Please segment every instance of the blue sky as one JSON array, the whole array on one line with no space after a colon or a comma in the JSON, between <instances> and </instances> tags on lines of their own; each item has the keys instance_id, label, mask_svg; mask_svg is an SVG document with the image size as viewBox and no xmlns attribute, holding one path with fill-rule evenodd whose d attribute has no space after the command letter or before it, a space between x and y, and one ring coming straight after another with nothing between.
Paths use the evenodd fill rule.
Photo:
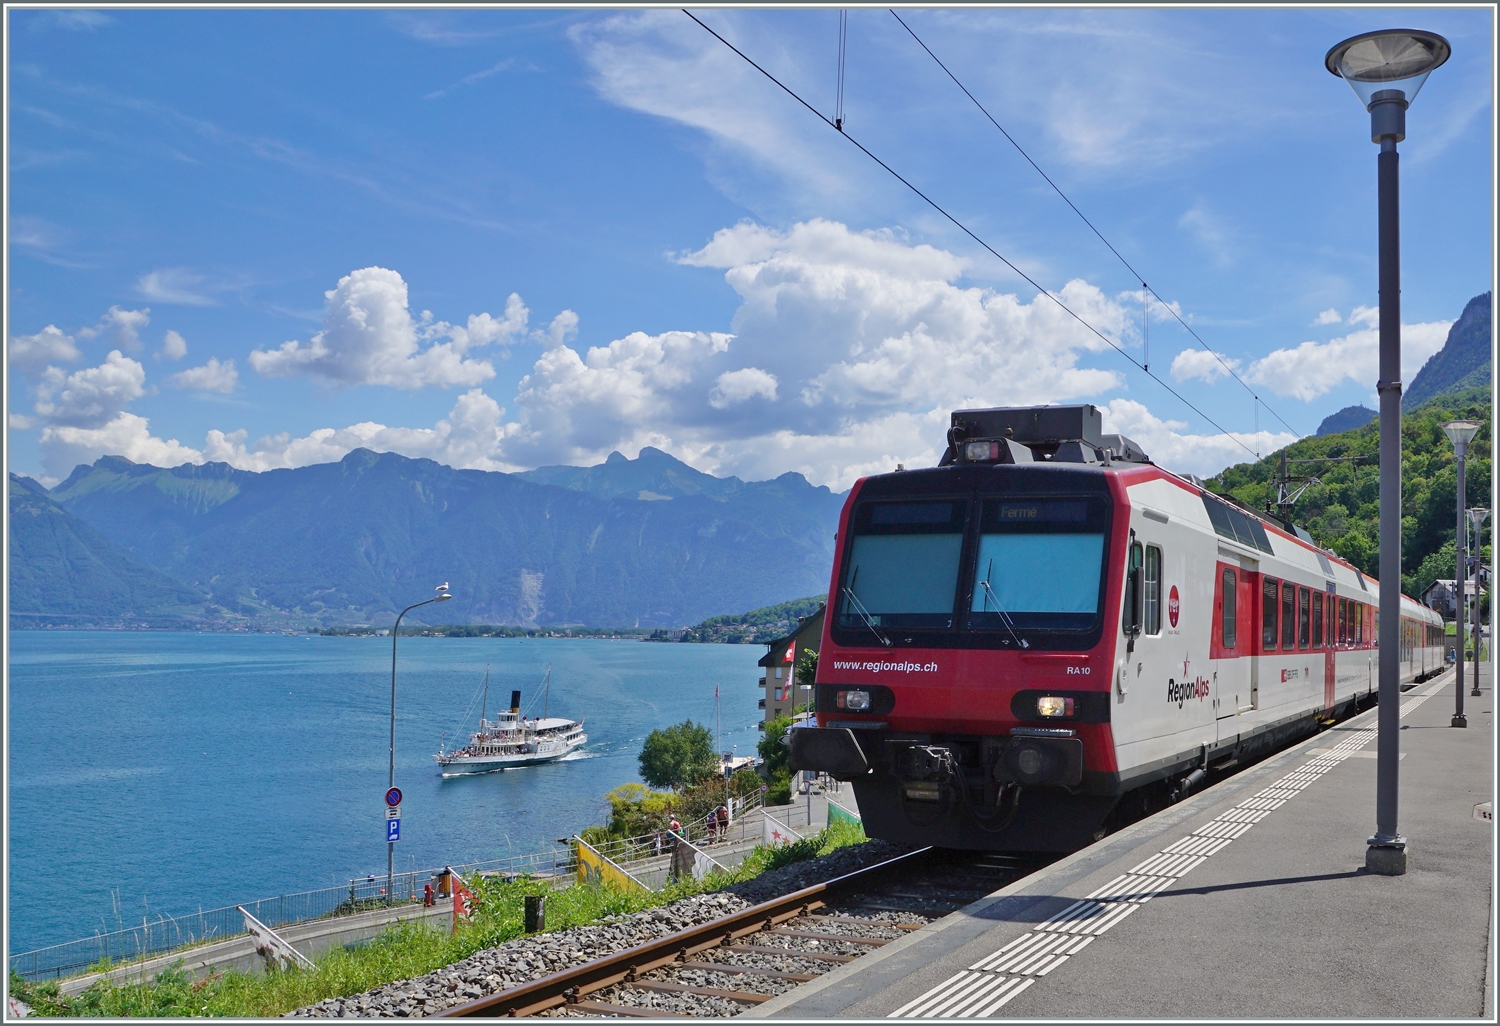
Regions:
<instances>
[{"instance_id":1,"label":"blue sky","mask_svg":"<svg viewBox=\"0 0 1500 1026\"><path fill-rule=\"evenodd\" d=\"M1294 436L1245 391L1160 308L1150 314L1150 367L1235 437L1228 437L1139 372L678 11L9 11L8 406L11 469L51 482L106 452L160 465L222 459L251 470L329 461L360 444L487 470L595 461L655 444L710 472L760 479L793 470L840 489L867 472L935 462L949 410L963 406L1092 401L1166 467L1207 474ZM1328 46L1361 30L1409 23L1445 34L1455 51L1412 104L1402 159L1405 380L1442 344L1448 325L1492 280L1493 29L1490 10L911 10L906 20L1150 283L1302 435L1343 405L1374 402L1375 150L1354 94L1321 66ZM1146 358L1139 285L883 8L851 10L844 105L847 131L1138 359ZM699 16L828 114L835 101L837 10L701 11Z\"/></svg>"}]
</instances>

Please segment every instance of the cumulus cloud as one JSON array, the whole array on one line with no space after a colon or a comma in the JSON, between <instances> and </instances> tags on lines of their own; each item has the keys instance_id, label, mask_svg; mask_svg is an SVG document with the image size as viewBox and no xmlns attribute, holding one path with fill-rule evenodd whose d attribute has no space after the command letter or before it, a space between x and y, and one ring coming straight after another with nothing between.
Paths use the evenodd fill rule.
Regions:
<instances>
[{"instance_id":1,"label":"cumulus cloud","mask_svg":"<svg viewBox=\"0 0 1500 1026\"><path fill-rule=\"evenodd\" d=\"M710 393L709 404L716 409L721 409L757 396L773 401L777 398L777 380L775 376L758 368L751 367L723 373L719 376L715 387Z\"/></svg>"},{"instance_id":2,"label":"cumulus cloud","mask_svg":"<svg viewBox=\"0 0 1500 1026\"><path fill-rule=\"evenodd\" d=\"M1348 324L1362 324L1371 328L1379 328L1379 307L1355 306L1348 318Z\"/></svg>"},{"instance_id":3,"label":"cumulus cloud","mask_svg":"<svg viewBox=\"0 0 1500 1026\"><path fill-rule=\"evenodd\" d=\"M176 439L163 439L152 435L146 418L127 412L121 412L99 426L53 425L43 428L39 440L42 462L49 476L60 479L80 463L90 463L104 455L119 455L135 462L167 467L203 462L202 452L180 444Z\"/></svg>"},{"instance_id":4,"label":"cumulus cloud","mask_svg":"<svg viewBox=\"0 0 1500 1026\"><path fill-rule=\"evenodd\" d=\"M164 460L221 460L245 469L264 470L335 460L360 446L476 469L509 471L553 463L593 464L615 449L628 453L655 445L708 472L762 480L794 470L839 490L865 474L938 461L951 409L1095 400L1124 383L1116 367L1109 345L1044 295L1022 296L963 284L964 258L887 231L860 231L819 219L779 230L747 222L718 232L703 248L678 257L684 264L719 269L742 300L728 331L631 332L604 345L576 346L577 317L564 310L544 330L528 331L526 306L513 295L503 316L475 315L459 326L411 315L400 275L377 268L350 274L330 293L323 329L309 341L250 356L259 372L312 373L339 383L394 383L399 374L431 384L461 380L473 346L526 343L539 347L531 369L518 383L513 416L476 386L462 392L448 415L430 427L400 427L373 421L251 440L245 430L209 430L201 451L150 435L145 421L121 410L141 389L140 365L113 352L114 391L103 380L104 366L70 376L49 368L46 417L71 415L76 424L50 420L44 452L51 459L156 453ZM1191 434L1181 423L1156 419L1140 403L1118 399L1108 405L1111 426L1132 435L1166 466L1208 474L1245 456L1233 437ZM1111 296L1077 279L1060 288L1058 297L1108 336L1126 344L1137 321L1139 296ZM234 365L211 363L174 376L173 382L199 388L231 377ZM1265 452L1292 439L1265 433L1241 439Z\"/></svg>"},{"instance_id":5,"label":"cumulus cloud","mask_svg":"<svg viewBox=\"0 0 1500 1026\"><path fill-rule=\"evenodd\" d=\"M1171 368L1172 377L1178 381L1197 379L1210 383L1229 375L1230 369L1237 369L1241 361L1202 349L1188 349L1182 351L1174 358Z\"/></svg>"},{"instance_id":6,"label":"cumulus cloud","mask_svg":"<svg viewBox=\"0 0 1500 1026\"><path fill-rule=\"evenodd\" d=\"M368 421L341 429L321 428L297 439L286 433L262 438L252 446L246 445L247 433L242 430L226 433L214 429L208 433L203 457L208 460L226 462L240 469L260 471L336 461L357 447L399 453L414 458L427 458L461 469L510 471L520 469L496 458L508 433L516 429L503 423L504 409L477 388L460 395L450 414L431 428L399 428Z\"/></svg>"},{"instance_id":7,"label":"cumulus cloud","mask_svg":"<svg viewBox=\"0 0 1500 1026\"><path fill-rule=\"evenodd\" d=\"M12 336L8 352L8 358L11 365L26 374L34 374L54 362L74 362L82 358L73 337L66 334L50 323L40 331L32 335Z\"/></svg>"},{"instance_id":8,"label":"cumulus cloud","mask_svg":"<svg viewBox=\"0 0 1500 1026\"><path fill-rule=\"evenodd\" d=\"M1124 434L1139 444L1155 464L1177 472L1211 476L1229 465L1254 461L1253 453L1268 454L1297 441L1296 434L1266 431L1223 434L1198 434L1186 432L1187 423L1159 418L1143 404L1132 399L1114 398L1101 408L1105 432Z\"/></svg>"},{"instance_id":9,"label":"cumulus cloud","mask_svg":"<svg viewBox=\"0 0 1500 1026\"><path fill-rule=\"evenodd\" d=\"M165 334L162 347L155 355L158 359L163 358L174 360L182 359L187 353L187 345L183 336L174 330L168 330Z\"/></svg>"},{"instance_id":10,"label":"cumulus cloud","mask_svg":"<svg viewBox=\"0 0 1500 1026\"><path fill-rule=\"evenodd\" d=\"M1277 349L1251 365L1247 376L1250 381L1264 385L1277 394L1305 400L1313 399L1348 381L1374 387L1378 378L1379 350L1379 328L1370 326L1324 343L1307 341L1294 348ZM1453 321L1402 325L1402 380L1409 383L1424 363L1443 346ZM1378 309L1360 307L1350 315L1349 322L1378 325Z\"/></svg>"},{"instance_id":11,"label":"cumulus cloud","mask_svg":"<svg viewBox=\"0 0 1500 1026\"><path fill-rule=\"evenodd\" d=\"M1319 313L1313 323L1318 326L1341 323L1342 318L1337 309L1330 308Z\"/></svg>"},{"instance_id":12,"label":"cumulus cloud","mask_svg":"<svg viewBox=\"0 0 1500 1026\"><path fill-rule=\"evenodd\" d=\"M199 306L217 305L217 300L203 290L204 276L183 268L171 268L148 272L137 279L136 290L142 296L153 301L171 304Z\"/></svg>"},{"instance_id":13,"label":"cumulus cloud","mask_svg":"<svg viewBox=\"0 0 1500 1026\"><path fill-rule=\"evenodd\" d=\"M131 351L140 351L139 331L150 323L150 309L128 310L116 305L112 305L96 326L80 329L77 333L79 338L92 339L104 334L119 347Z\"/></svg>"},{"instance_id":14,"label":"cumulus cloud","mask_svg":"<svg viewBox=\"0 0 1500 1026\"><path fill-rule=\"evenodd\" d=\"M123 355L119 350L112 350L101 365L69 373L55 367L46 367L37 383L35 412L52 424L91 429L99 428L117 416L128 403L144 394L145 371L140 363Z\"/></svg>"},{"instance_id":15,"label":"cumulus cloud","mask_svg":"<svg viewBox=\"0 0 1500 1026\"><path fill-rule=\"evenodd\" d=\"M763 438L766 427L754 397L778 400L777 427L796 437L831 439L868 422L956 406L1064 400L1098 393L1121 383L1118 373L1080 366L1080 359L1109 347L1045 296L1028 299L956 283L965 266L963 258L928 245L913 245L889 231L856 232L837 222L814 220L781 231L747 222L718 232L702 249L679 257L683 264L719 268L742 299L730 333L694 332L637 333L582 353L561 345L546 350L520 385L517 400L520 430L507 440L506 458L512 463L582 462L651 444L694 455L702 468L775 476L785 464L772 446L740 444L747 438ZM1131 317L1120 303L1083 281L1065 285L1059 295L1090 322L1119 337Z\"/></svg>"},{"instance_id":16,"label":"cumulus cloud","mask_svg":"<svg viewBox=\"0 0 1500 1026\"><path fill-rule=\"evenodd\" d=\"M471 386L495 376L492 363L466 356L471 347L508 343L523 333L529 314L517 295L510 295L503 318L496 319L487 313L470 316L464 326L434 320L426 310L419 321L410 316L407 285L398 272L373 266L351 272L327 293L322 329L306 342L291 339L273 351L254 350L249 357L250 364L262 377L287 376L306 373L340 386L369 384L411 389L429 386Z\"/></svg>"},{"instance_id":17,"label":"cumulus cloud","mask_svg":"<svg viewBox=\"0 0 1500 1026\"><path fill-rule=\"evenodd\" d=\"M237 370L232 359L221 363L215 358L210 358L206 364L185 370L171 376L170 381L179 388L227 394L235 391L239 384Z\"/></svg>"}]
</instances>

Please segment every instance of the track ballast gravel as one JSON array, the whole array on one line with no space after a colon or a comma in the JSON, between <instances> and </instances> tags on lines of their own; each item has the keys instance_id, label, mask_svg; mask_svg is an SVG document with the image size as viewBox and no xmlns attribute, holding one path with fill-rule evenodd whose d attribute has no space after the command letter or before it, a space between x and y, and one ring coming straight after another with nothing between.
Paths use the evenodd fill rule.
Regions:
<instances>
[{"instance_id":1,"label":"track ballast gravel","mask_svg":"<svg viewBox=\"0 0 1500 1026\"><path fill-rule=\"evenodd\" d=\"M843 848L824 856L771 871L721 891L691 897L660 907L569 929L526 936L478 952L458 962L413 979L390 983L361 994L330 999L287 1013L287 1017L421 1017L578 966L603 956L726 916L753 905L890 859L910 849L877 840ZM744 1009L726 1002L725 1015Z\"/></svg>"}]
</instances>

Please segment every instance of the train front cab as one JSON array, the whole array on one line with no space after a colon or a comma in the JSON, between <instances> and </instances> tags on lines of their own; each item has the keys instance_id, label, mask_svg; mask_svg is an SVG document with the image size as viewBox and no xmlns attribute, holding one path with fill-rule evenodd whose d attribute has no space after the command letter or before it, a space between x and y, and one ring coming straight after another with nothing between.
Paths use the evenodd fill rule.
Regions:
<instances>
[{"instance_id":1,"label":"train front cab","mask_svg":"<svg viewBox=\"0 0 1500 1026\"><path fill-rule=\"evenodd\" d=\"M856 487L844 512L815 690L819 728L792 731L793 767L823 770L852 783L870 836L956 848L1069 851L1091 842L1118 798L1111 727L1111 653L1119 630L1120 592L1129 530L1115 510L1122 499L1100 469L1043 465L1032 467L952 467L865 479Z\"/></svg>"}]
</instances>

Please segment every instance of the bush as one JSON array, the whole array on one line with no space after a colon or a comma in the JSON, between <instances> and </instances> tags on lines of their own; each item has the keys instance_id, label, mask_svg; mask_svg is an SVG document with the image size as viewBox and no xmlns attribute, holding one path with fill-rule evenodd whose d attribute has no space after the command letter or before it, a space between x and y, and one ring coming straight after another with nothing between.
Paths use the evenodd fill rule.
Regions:
<instances>
[{"instance_id":1,"label":"bush","mask_svg":"<svg viewBox=\"0 0 1500 1026\"><path fill-rule=\"evenodd\" d=\"M765 804L775 806L789 803L791 799L791 779L792 773L789 762L789 747L782 742L794 721L785 715L777 717L766 724L763 737L758 744L758 751L763 761L763 770L768 788Z\"/></svg>"}]
</instances>

